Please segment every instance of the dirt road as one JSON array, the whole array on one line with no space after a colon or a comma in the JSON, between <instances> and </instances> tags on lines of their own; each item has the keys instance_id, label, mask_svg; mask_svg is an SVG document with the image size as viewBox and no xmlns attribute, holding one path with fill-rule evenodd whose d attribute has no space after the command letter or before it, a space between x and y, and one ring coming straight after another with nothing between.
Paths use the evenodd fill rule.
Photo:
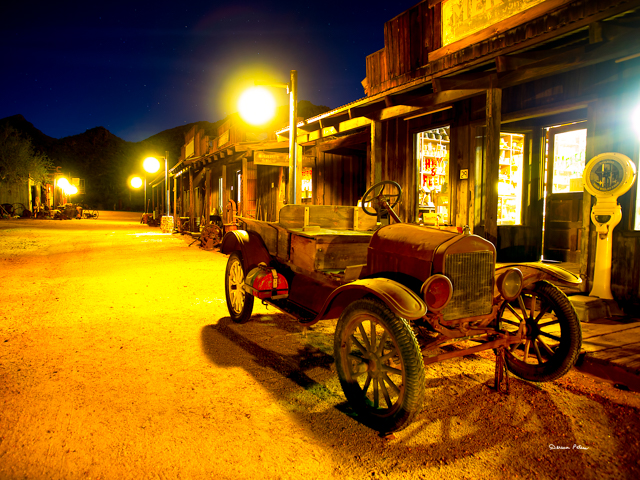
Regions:
<instances>
[{"instance_id":1,"label":"dirt road","mask_svg":"<svg viewBox=\"0 0 640 480\"><path fill-rule=\"evenodd\" d=\"M227 314L223 291L226 256L191 246L189 237L166 235L138 223L138 215L103 211L98 220L2 220L0 228L0 479L252 479L256 479L589 478L640 478L640 402L636 394L622 391L576 372L555 383L534 385L511 378L511 394L505 397L491 390L494 364L490 354L461 359L428 368L425 408L409 428L385 439L357 422L346 403L333 369L332 348L334 320L305 330L285 315L256 304L252 321L244 325L232 324Z\"/></svg>"}]
</instances>

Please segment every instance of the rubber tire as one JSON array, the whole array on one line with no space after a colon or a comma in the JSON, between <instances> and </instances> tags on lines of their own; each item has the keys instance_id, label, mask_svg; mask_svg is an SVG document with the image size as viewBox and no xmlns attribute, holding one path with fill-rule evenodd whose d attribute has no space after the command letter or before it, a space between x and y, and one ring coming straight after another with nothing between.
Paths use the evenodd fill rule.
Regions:
<instances>
[{"instance_id":1,"label":"rubber tire","mask_svg":"<svg viewBox=\"0 0 640 480\"><path fill-rule=\"evenodd\" d=\"M237 288L237 283L243 284L246 274L243 265L241 252L237 251L230 254L226 267L225 278L225 294L227 306L231 319L236 323L246 323L251 318L254 301L254 297L248 293L244 292L244 300L241 308L239 311L234 308L230 294L231 288L230 281L232 269L240 267L241 275L241 279L236 279L236 290Z\"/></svg>"},{"instance_id":2,"label":"rubber tire","mask_svg":"<svg viewBox=\"0 0 640 480\"><path fill-rule=\"evenodd\" d=\"M539 298L543 299L550 304L560 323L560 341L557 349L547 362L537 365L527 364L516 358L506 349L505 356L507 367L512 373L525 380L536 382L552 381L565 375L576 363L582 343L582 335L580 323L574 308L566 295L557 287L546 281L539 281L523 290L523 294L535 293ZM500 318L507 302L504 302L499 311Z\"/></svg>"},{"instance_id":3,"label":"rubber tire","mask_svg":"<svg viewBox=\"0 0 640 480\"><path fill-rule=\"evenodd\" d=\"M350 304L342 313L337 323L334 339L334 357L340 382L344 393L351 407L364 424L383 433L389 433L403 429L410 424L414 417L422 408L425 395L425 372L422 354L414 333L407 321L397 316L382 302L376 299L360 299ZM357 380L352 378L349 366L347 342L357 325L363 323L360 319L372 319L383 327L396 347L403 365L403 386L397 399L390 408L376 408L366 396Z\"/></svg>"}]
</instances>

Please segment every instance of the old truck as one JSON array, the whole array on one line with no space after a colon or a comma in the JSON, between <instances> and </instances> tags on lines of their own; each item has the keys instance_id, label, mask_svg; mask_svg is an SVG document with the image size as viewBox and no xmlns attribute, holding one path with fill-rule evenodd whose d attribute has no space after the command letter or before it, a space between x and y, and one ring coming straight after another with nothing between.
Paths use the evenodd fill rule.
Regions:
<instances>
[{"instance_id":1,"label":"old truck","mask_svg":"<svg viewBox=\"0 0 640 480\"><path fill-rule=\"evenodd\" d=\"M508 386L508 371L525 380L536 382L552 381L567 373L575 363L581 346L581 328L573 306L558 285L576 285L581 279L559 268L541 264L496 265L495 245L481 237L453 227L401 223L393 209L403 194L398 183L384 180L366 191L360 206L287 205L280 211L278 223L239 217L239 228L224 235L220 251L229 255L225 276L226 303L232 320L240 324L249 321L256 298L287 313L306 326L327 319L338 319L334 337L334 360L345 397L362 422L386 434L406 427L421 409L425 396L425 365L489 349L496 352L496 387L505 390ZM441 348L448 343L458 347L445 352Z\"/></svg>"}]
</instances>

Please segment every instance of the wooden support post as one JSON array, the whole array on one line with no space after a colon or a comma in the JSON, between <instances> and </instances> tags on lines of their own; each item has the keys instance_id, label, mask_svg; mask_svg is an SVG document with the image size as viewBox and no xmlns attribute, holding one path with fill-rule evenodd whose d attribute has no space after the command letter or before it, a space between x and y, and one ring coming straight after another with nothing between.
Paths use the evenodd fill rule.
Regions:
<instances>
[{"instance_id":1,"label":"wooden support post","mask_svg":"<svg viewBox=\"0 0 640 480\"><path fill-rule=\"evenodd\" d=\"M245 156L242 160L242 169L241 173L242 177L241 194L241 204L239 207L239 214L242 216L248 216L248 176L247 159Z\"/></svg>"},{"instance_id":2,"label":"wooden support post","mask_svg":"<svg viewBox=\"0 0 640 480\"><path fill-rule=\"evenodd\" d=\"M461 227L466 225L473 226L470 222L472 218L473 204L470 185L473 185L470 175L471 158L470 149L471 138L470 115L470 103L467 99L454 105L454 116L455 120L452 126L452 133L449 154L449 170L451 198L450 212L450 222L454 225ZM467 173L462 176L462 172Z\"/></svg>"},{"instance_id":3,"label":"wooden support post","mask_svg":"<svg viewBox=\"0 0 640 480\"><path fill-rule=\"evenodd\" d=\"M497 248L498 234L497 223L498 201L499 166L500 144L501 108L501 104L502 90L498 88L488 88L486 95L486 139L487 137L486 158L485 198L484 211L484 238L492 242Z\"/></svg>"},{"instance_id":4,"label":"wooden support post","mask_svg":"<svg viewBox=\"0 0 640 480\"><path fill-rule=\"evenodd\" d=\"M174 186L173 190L174 194L173 209L174 225L178 225L179 224L179 220L177 214L177 200L178 186L178 182L177 177L173 177L174 182Z\"/></svg>"},{"instance_id":5,"label":"wooden support post","mask_svg":"<svg viewBox=\"0 0 640 480\"><path fill-rule=\"evenodd\" d=\"M204 214L205 220L204 225L208 225L210 221L210 215L211 193L211 169L207 168L205 170L205 189Z\"/></svg>"},{"instance_id":6,"label":"wooden support post","mask_svg":"<svg viewBox=\"0 0 640 480\"><path fill-rule=\"evenodd\" d=\"M309 207L304 207L303 222L303 230L307 227L309 226Z\"/></svg>"},{"instance_id":7,"label":"wooden support post","mask_svg":"<svg viewBox=\"0 0 640 480\"><path fill-rule=\"evenodd\" d=\"M189 167L189 220L190 232L195 232L195 197L194 186L193 171L193 167Z\"/></svg>"},{"instance_id":8,"label":"wooden support post","mask_svg":"<svg viewBox=\"0 0 640 480\"><path fill-rule=\"evenodd\" d=\"M227 205L229 198L227 191L227 166L223 164L221 168L222 169L221 173L222 179L222 191L218 193L220 194L220 201L222 208L221 215L225 215Z\"/></svg>"},{"instance_id":9,"label":"wooden support post","mask_svg":"<svg viewBox=\"0 0 640 480\"><path fill-rule=\"evenodd\" d=\"M382 122L373 121L371 124L371 173L370 184L366 187L369 187L381 181L382 173Z\"/></svg>"}]
</instances>

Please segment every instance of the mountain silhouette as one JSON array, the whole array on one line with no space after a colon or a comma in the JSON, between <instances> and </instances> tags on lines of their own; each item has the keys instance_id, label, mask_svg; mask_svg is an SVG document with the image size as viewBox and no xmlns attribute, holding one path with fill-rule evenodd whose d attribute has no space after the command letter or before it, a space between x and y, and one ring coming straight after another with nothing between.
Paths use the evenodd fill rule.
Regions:
<instances>
[{"instance_id":1,"label":"mountain silhouette","mask_svg":"<svg viewBox=\"0 0 640 480\"><path fill-rule=\"evenodd\" d=\"M206 135L213 139L217 136L217 128L225 122L226 118L213 123L206 121L194 122L162 131L140 142L130 142L117 137L102 126L89 129L82 133L57 139L46 135L19 114L0 119L0 129L10 126L31 140L34 149L46 154L67 178L80 178L85 180L85 194L79 194L73 198L73 203L84 203L96 208L123 208L127 209L140 208L144 202L128 186L130 176L137 175L143 177L142 160L150 155L162 159L168 151L169 168L173 167L178 161L185 139L185 134L195 125L197 129L203 129ZM309 118L329 110L327 106L317 106L308 101L302 100L298 102L298 117Z\"/></svg>"},{"instance_id":2,"label":"mountain silhouette","mask_svg":"<svg viewBox=\"0 0 640 480\"><path fill-rule=\"evenodd\" d=\"M199 128L203 128L207 134L215 136L214 130L222 121L214 123L203 121L191 123L163 131L140 142L128 142L118 137L101 126L89 129L82 133L58 139L47 136L21 115L20 114L0 119L0 129L10 126L26 137L30 139L35 150L46 154L65 176L85 179L86 194L74 197L73 202L84 203L100 208L113 208L114 204L123 208L134 208L136 201L128 201L131 197L127 181L130 176L135 175L143 176L142 160L148 156L165 157L165 152L169 152L169 168L177 163L184 140L184 135L195 125Z\"/></svg>"}]
</instances>

